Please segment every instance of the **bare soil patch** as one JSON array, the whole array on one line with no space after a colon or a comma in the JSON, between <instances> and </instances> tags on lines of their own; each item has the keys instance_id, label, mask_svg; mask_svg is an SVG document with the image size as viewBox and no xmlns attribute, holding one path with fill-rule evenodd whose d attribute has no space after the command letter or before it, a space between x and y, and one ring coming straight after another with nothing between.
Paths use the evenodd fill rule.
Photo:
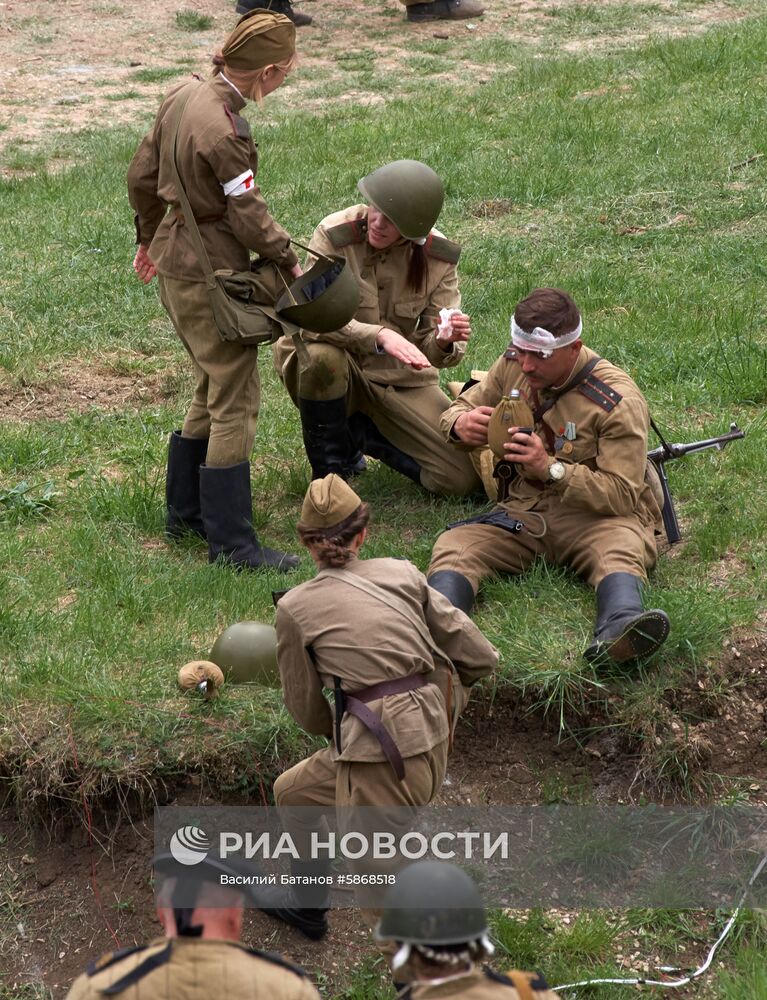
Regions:
<instances>
[{"instance_id":1,"label":"bare soil patch","mask_svg":"<svg viewBox=\"0 0 767 1000\"><path fill-rule=\"evenodd\" d=\"M37 420L61 420L92 409L108 412L144 406L158 406L175 395L179 376L183 379L186 373L177 371L169 359L168 367L150 371L132 369L128 359L102 356L96 364L62 363L21 386L4 385L0 375L0 419L19 422L29 422Z\"/></svg>"}]
</instances>

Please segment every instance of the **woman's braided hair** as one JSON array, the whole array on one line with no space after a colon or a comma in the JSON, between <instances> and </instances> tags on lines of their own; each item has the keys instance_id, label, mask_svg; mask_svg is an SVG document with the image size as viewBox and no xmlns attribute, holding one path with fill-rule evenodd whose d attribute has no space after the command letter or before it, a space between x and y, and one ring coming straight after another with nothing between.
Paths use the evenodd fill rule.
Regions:
<instances>
[{"instance_id":1,"label":"woman's braided hair","mask_svg":"<svg viewBox=\"0 0 767 1000\"><path fill-rule=\"evenodd\" d=\"M352 559L354 554L349 547L353 539L369 524L370 512L367 504L361 503L359 507L339 523L326 528L308 527L299 522L297 526L297 532L302 543L314 549L322 567L343 567Z\"/></svg>"}]
</instances>

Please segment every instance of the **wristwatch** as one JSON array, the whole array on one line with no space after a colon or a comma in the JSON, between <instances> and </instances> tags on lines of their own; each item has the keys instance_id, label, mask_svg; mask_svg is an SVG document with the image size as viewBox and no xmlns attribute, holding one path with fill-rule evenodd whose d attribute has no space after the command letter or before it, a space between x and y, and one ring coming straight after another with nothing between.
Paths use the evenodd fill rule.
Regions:
<instances>
[{"instance_id":1,"label":"wristwatch","mask_svg":"<svg viewBox=\"0 0 767 1000\"><path fill-rule=\"evenodd\" d=\"M562 462L555 460L548 465L548 475L547 482L552 483L562 482L566 474L566 467Z\"/></svg>"}]
</instances>

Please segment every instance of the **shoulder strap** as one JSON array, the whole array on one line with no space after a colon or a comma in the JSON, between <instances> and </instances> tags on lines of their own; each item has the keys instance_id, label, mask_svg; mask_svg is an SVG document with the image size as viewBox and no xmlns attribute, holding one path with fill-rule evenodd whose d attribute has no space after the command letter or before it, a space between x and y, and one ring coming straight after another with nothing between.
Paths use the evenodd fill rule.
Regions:
<instances>
[{"instance_id":1,"label":"shoulder strap","mask_svg":"<svg viewBox=\"0 0 767 1000\"><path fill-rule=\"evenodd\" d=\"M130 946L105 954L98 959L89 963L86 970L86 974L90 977L114 964L127 956L146 949L147 945L141 945L137 946Z\"/></svg>"},{"instance_id":2,"label":"shoulder strap","mask_svg":"<svg viewBox=\"0 0 767 1000\"><path fill-rule=\"evenodd\" d=\"M539 422L544 413L551 409L560 398L571 391L580 387L589 377L592 371L598 363L602 360L600 356L595 356L583 367L563 391L552 396L542 404L537 405L534 409L534 415L536 422Z\"/></svg>"},{"instance_id":3,"label":"shoulder strap","mask_svg":"<svg viewBox=\"0 0 767 1000\"><path fill-rule=\"evenodd\" d=\"M367 223L366 219L354 219L329 228L326 234L335 248L340 249L347 245L354 243L360 243L364 241L367 230Z\"/></svg>"},{"instance_id":4,"label":"shoulder strap","mask_svg":"<svg viewBox=\"0 0 767 1000\"><path fill-rule=\"evenodd\" d=\"M155 969L167 963L171 957L172 941L169 941L166 947L161 951L150 956L122 977L109 986L98 991L107 996L113 996L117 995L143 978Z\"/></svg>"},{"instance_id":5,"label":"shoulder strap","mask_svg":"<svg viewBox=\"0 0 767 1000\"><path fill-rule=\"evenodd\" d=\"M489 968L485 968L484 972L486 977L492 980L515 988L521 1000L535 1000L535 993L541 991L547 991L549 987L542 974L538 972L532 973L514 969L508 970L504 975Z\"/></svg>"},{"instance_id":6,"label":"shoulder strap","mask_svg":"<svg viewBox=\"0 0 767 1000\"><path fill-rule=\"evenodd\" d=\"M462 249L460 245L442 236L432 233L427 238L423 247L426 254L436 259L450 263L457 264L460 258Z\"/></svg>"},{"instance_id":7,"label":"shoulder strap","mask_svg":"<svg viewBox=\"0 0 767 1000\"><path fill-rule=\"evenodd\" d=\"M607 413L611 412L622 400L622 395L595 375L591 374L577 386L578 391L603 409Z\"/></svg>"},{"instance_id":8,"label":"shoulder strap","mask_svg":"<svg viewBox=\"0 0 767 1000\"><path fill-rule=\"evenodd\" d=\"M216 284L213 271L208 254L205 248L178 169L176 156L178 132L182 117L188 103L193 94L194 85L190 84L183 96L178 99L174 108L171 127L172 131L172 153L171 162L174 182L195 249L202 269L205 275L208 288L214 288Z\"/></svg>"}]
</instances>

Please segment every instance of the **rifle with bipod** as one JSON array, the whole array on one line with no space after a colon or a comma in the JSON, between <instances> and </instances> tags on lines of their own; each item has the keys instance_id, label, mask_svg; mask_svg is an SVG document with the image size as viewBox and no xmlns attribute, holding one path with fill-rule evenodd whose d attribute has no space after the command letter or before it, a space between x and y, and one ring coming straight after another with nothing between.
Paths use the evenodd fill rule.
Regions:
<instances>
[{"instance_id":1,"label":"rifle with bipod","mask_svg":"<svg viewBox=\"0 0 767 1000\"><path fill-rule=\"evenodd\" d=\"M744 438L745 434L735 422L731 423L729 432L720 436L684 444L667 442L651 417L650 424L662 445L648 452L647 458L652 462L658 473L664 501L662 511L663 523L669 545L674 544L680 540L681 532L665 468L666 463L693 453L709 449L721 450L732 441Z\"/></svg>"}]
</instances>

